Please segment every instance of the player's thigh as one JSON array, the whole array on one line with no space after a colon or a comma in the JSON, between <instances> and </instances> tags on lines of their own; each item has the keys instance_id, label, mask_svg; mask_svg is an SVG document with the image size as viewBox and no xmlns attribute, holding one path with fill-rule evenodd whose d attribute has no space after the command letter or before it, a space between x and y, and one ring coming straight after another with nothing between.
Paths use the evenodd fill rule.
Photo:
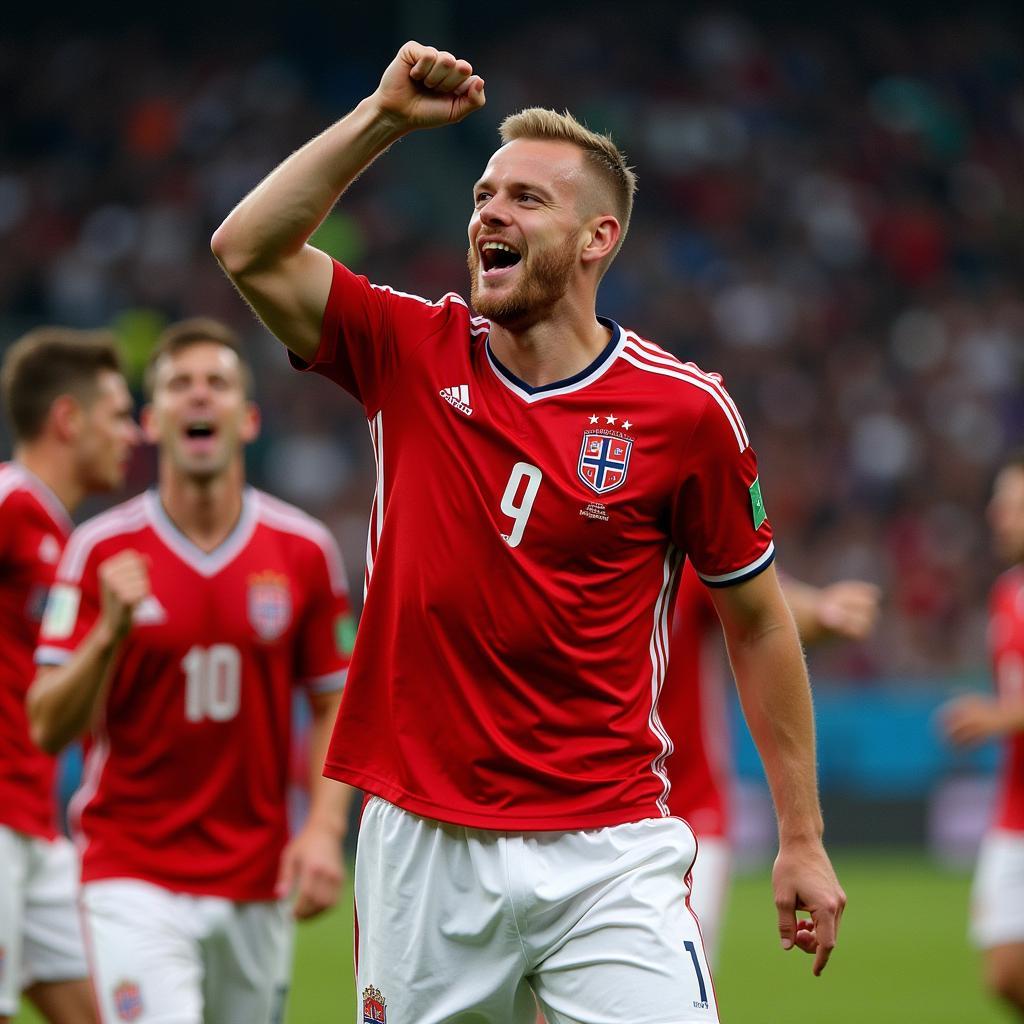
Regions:
<instances>
[{"instance_id":1,"label":"player's thigh","mask_svg":"<svg viewBox=\"0 0 1024 1024\"><path fill-rule=\"evenodd\" d=\"M983 953L985 980L987 987L994 993L1024 1009L1024 943L1009 943L986 948Z\"/></svg>"},{"instance_id":2,"label":"player's thigh","mask_svg":"<svg viewBox=\"0 0 1024 1024\"><path fill-rule=\"evenodd\" d=\"M79 889L79 863L73 845L63 837L50 842L36 840L32 842L29 874L26 883L24 914L23 976L25 988L41 983L81 982L89 976L81 927L81 918L78 905Z\"/></svg>"},{"instance_id":3,"label":"player's thigh","mask_svg":"<svg viewBox=\"0 0 1024 1024\"><path fill-rule=\"evenodd\" d=\"M731 860L731 848L727 840L717 837L701 837L698 842L698 851L691 873L690 907L698 921L708 957L714 964L720 943L729 883Z\"/></svg>"},{"instance_id":4,"label":"player's thigh","mask_svg":"<svg viewBox=\"0 0 1024 1024\"><path fill-rule=\"evenodd\" d=\"M22 985L22 949L25 888L30 856L30 839L4 826L0 826L0 948L3 952L3 963L0 969L0 1020L15 1015L18 1010Z\"/></svg>"},{"instance_id":5,"label":"player's thigh","mask_svg":"<svg viewBox=\"0 0 1024 1024\"><path fill-rule=\"evenodd\" d=\"M536 1005L527 980L525 958L509 907L507 875L503 866L502 834L444 825L413 815L377 798L370 798L361 817L354 878L357 937L357 1021L414 1021L418 1024L478 1024L491 1020L511 1024L534 1024Z\"/></svg>"},{"instance_id":6,"label":"player's thigh","mask_svg":"<svg viewBox=\"0 0 1024 1024\"><path fill-rule=\"evenodd\" d=\"M294 924L289 905L283 901L239 903L224 900L201 902L221 904L216 910L216 918L203 941L205 1024L282 1024L291 970Z\"/></svg>"},{"instance_id":7,"label":"player's thigh","mask_svg":"<svg viewBox=\"0 0 1024 1024\"><path fill-rule=\"evenodd\" d=\"M553 864L551 870L577 879L579 897L566 911L572 922L534 973L534 987L547 1019L554 1024L682 1024L686 1022L717 1023L717 1005L699 927L687 904L686 878L696 847L691 830L680 819L658 819L600 830L608 847L603 853L591 841L593 833L585 833L591 848L573 871L570 863Z\"/></svg>"},{"instance_id":8,"label":"player's thigh","mask_svg":"<svg viewBox=\"0 0 1024 1024\"><path fill-rule=\"evenodd\" d=\"M81 979L71 981L37 982L28 987L24 993L46 1020L52 1024L97 1024L98 1020L95 1001L90 982Z\"/></svg>"},{"instance_id":9,"label":"player's thigh","mask_svg":"<svg viewBox=\"0 0 1024 1024\"><path fill-rule=\"evenodd\" d=\"M149 883L127 879L112 879L84 884L81 897L86 942L97 1002L103 1022L132 1021L141 1024L203 1024L201 948L195 930L198 924L184 909L185 905L175 894Z\"/></svg>"},{"instance_id":10,"label":"player's thigh","mask_svg":"<svg viewBox=\"0 0 1024 1024\"><path fill-rule=\"evenodd\" d=\"M982 949L1024 943L1024 833L995 830L986 835L981 845L972 889L970 930L973 941Z\"/></svg>"}]
</instances>

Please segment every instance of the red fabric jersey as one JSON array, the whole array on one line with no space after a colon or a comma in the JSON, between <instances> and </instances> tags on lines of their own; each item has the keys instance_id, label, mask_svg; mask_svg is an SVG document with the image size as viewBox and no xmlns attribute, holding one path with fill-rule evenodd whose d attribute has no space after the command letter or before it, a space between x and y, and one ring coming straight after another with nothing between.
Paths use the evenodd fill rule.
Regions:
<instances>
[{"instance_id":1,"label":"red fabric jersey","mask_svg":"<svg viewBox=\"0 0 1024 1024\"><path fill-rule=\"evenodd\" d=\"M47 594L72 525L63 504L37 477L18 463L0 464L0 661L0 824L26 834L48 839L56 837L54 795L55 759L41 752L30 740L24 697L35 673L33 654Z\"/></svg>"},{"instance_id":2,"label":"red fabric jersey","mask_svg":"<svg viewBox=\"0 0 1024 1024\"><path fill-rule=\"evenodd\" d=\"M97 566L120 550L135 549L148 559L152 593L135 611L133 626L117 657L101 721L91 739L81 787L71 804L72 827L83 851L83 881L120 876L140 878L176 891L246 900L272 899L280 853L286 838L286 792L293 683L315 690L339 689L348 663L337 639L350 608L339 555L325 526L300 511L256 490L246 489L239 523L217 550L205 554L177 530L152 490L81 525L69 541L46 611L35 660L45 665L65 662L99 615Z\"/></svg>"},{"instance_id":3,"label":"red fabric jersey","mask_svg":"<svg viewBox=\"0 0 1024 1024\"><path fill-rule=\"evenodd\" d=\"M453 294L433 303L377 286L336 264L314 369L340 384L362 403L369 419L378 472L368 548L368 591L350 675L325 771L419 815L473 827L508 829L581 829L669 814L666 762L670 746L657 709L665 674L672 600L685 554L711 585L728 585L756 574L774 558L771 531L761 509L755 462L742 422L720 381L606 320L612 338L598 358L574 378L532 389L500 366L488 344L489 325Z\"/></svg>"},{"instance_id":4,"label":"red fabric jersey","mask_svg":"<svg viewBox=\"0 0 1024 1024\"><path fill-rule=\"evenodd\" d=\"M723 838L728 835L728 800L730 777L730 740L720 623L707 589L688 562L682 573L670 637L670 658L659 710L663 724L674 746L665 764L671 787L668 803L671 813L687 820L699 838L707 836Z\"/></svg>"},{"instance_id":5,"label":"red fabric jersey","mask_svg":"<svg viewBox=\"0 0 1024 1024\"><path fill-rule=\"evenodd\" d=\"M996 689L1000 698L1017 702L1024 701L1024 567L1019 566L1001 575L991 591L989 638ZM1024 733L1016 732L1005 740L999 795L996 806L995 825L1000 828L1024 832Z\"/></svg>"}]
</instances>

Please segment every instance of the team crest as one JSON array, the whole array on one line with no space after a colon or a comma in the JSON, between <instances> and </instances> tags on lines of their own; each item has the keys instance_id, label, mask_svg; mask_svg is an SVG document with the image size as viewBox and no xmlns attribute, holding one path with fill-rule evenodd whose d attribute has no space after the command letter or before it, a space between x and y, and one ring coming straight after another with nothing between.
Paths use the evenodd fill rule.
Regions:
<instances>
[{"instance_id":1,"label":"team crest","mask_svg":"<svg viewBox=\"0 0 1024 1024\"><path fill-rule=\"evenodd\" d=\"M386 1001L381 992L371 985L364 989L362 995L362 1002L363 1012L362 1016L363 1024L386 1024Z\"/></svg>"},{"instance_id":2,"label":"team crest","mask_svg":"<svg viewBox=\"0 0 1024 1024\"><path fill-rule=\"evenodd\" d=\"M292 600L287 578L271 570L248 577L247 608L250 623L261 640L272 641L280 637L290 625L292 617Z\"/></svg>"},{"instance_id":3,"label":"team crest","mask_svg":"<svg viewBox=\"0 0 1024 1024\"><path fill-rule=\"evenodd\" d=\"M586 431L583 436L578 463L578 477L597 494L605 494L620 487L626 480L633 440L614 432L598 431Z\"/></svg>"},{"instance_id":4,"label":"team crest","mask_svg":"<svg viewBox=\"0 0 1024 1024\"><path fill-rule=\"evenodd\" d=\"M131 981L122 981L116 987L113 992L115 1007L119 1018L124 1021L135 1021L142 1015L143 1007L141 992L138 984Z\"/></svg>"}]
</instances>

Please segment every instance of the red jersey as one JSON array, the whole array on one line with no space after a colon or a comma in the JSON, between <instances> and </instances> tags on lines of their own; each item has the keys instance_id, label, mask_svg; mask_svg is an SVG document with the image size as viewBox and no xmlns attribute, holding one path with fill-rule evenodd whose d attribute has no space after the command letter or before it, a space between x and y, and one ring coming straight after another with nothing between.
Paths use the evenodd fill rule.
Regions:
<instances>
[{"instance_id":1,"label":"red jersey","mask_svg":"<svg viewBox=\"0 0 1024 1024\"><path fill-rule=\"evenodd\" d=\"M1024 566L1019 566L1001 575L993 587L990 598L989 639L996 688L999 698L1019 702L1024 701ZM1004 755L994 823L999 828L1024 832L1024 733L1015 732L1004 741Z\"/></svg>"},{"instance_id":2,"label":"red jersey","mask_svg":"<svg viewBox=\"0 0 1024 1024\"><path fill-rule=\"evenodd\" d=\"M66 662L99 616L97 566L120 550L135 549L148 559L152 594L135 609L132 627L116 658L101 720L93 732L80 787L71 804L71 824L82 851L84 881L113 877L141 878L172 890L242 900L273 899L280 852L287 838L286 797L293 683L316 691L341 688L347 663L339 640L350 610L339 553L325 526L306 514L257 490L245 489L241 517L229 537L213 552L200 551L168 518L155 491L147 492L85 523L72 534L50 596L35 659L43 665Z\"/></svg>"},{"instance_id":3,"label":"red jersey","mask_svg":"<svg viewBox=\"0 0 1024 1024\"><path fill-rule=\"evenodd\" d=\"M25 707L25 695L34 675L33 654L47 594L72 525L64 505L36 476L16 462L0 464L0 636L4 637L0 647L0 824L35 837L51 839L56 836L54 795L55 759L39 750L31 741Z\"/></svg>"},{"instance_id":4,"label":"red jersey","mask_svg":"<svg viewBox=\"0 0 1024 1024\"><path fill-rule=\"evenodd\" d=\"M500 365L488 343L489 325L454 294L432 303L374 285L337 264L313 367L359 399L369 419L378 472L367 556L368 589L350 675L328 756L325 772L422 816L472 827L504 829L581 829L669 814L668 739L659 715L673 597L684 555L710 585L729 585L759 573L774 558L771 531L762 511L755 461L741 419L720 381L607 320L611 341L591 365L570 379L533 389Z\"/></svg>"},{"instance_id":5,"label":"red jersey","mask_svg":"<svg viewBox=\"0 0 1024 1024\"><path fill-rule=\"evenodd\" d=\"M671 785L669 804L671 813L687 820L699 838L706 836L725 838L728 834L728 794L731 775L730 740L720 623L706 587L688 562L682 574L673 619L667 675L659 709L661 720L674 745L665 765Z\"/></svg>"}]
</instances>

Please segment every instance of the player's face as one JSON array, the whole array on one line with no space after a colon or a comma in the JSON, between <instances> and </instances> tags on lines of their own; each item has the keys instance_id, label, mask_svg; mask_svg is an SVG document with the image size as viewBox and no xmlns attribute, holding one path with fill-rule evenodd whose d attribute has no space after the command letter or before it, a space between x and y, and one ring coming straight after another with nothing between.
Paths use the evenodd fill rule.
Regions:
<instances>
[{"instance_id":1,"label":"player's face","mask_svg":"<svg viewBox=\"0 0 1024 1024\"><path fill-rule=\"evenodd\" d=\"M1024 561L1024 468L1010 465L998 474L988 508L988 517L997 553L1009 562L1016 563Z\"/></svg>"},{"instance_id":2,"label":"player's face","mask_svg":"<svg viewBox=\"0 0 1024 1024\"><path fill-rule=\"evenodd\" d=\"M143 423L148 439L160 447L161 458L169 461L173 468L195 480L209 480L221 475L239 458L243 446L254 439L258 431L258 413L246 396L242 368L235 352L217 342L197 342L177 352L166 355L157 363L151 404L144 412Z\"/></svg>"},{"instance_id":3,"label":"player's face","mask_svg":"<svg viewBox=\"0 0 1024 1024\"><path fill-rule=\"evenodd\" d=\"M101 372L97 381L97 395L88 405L83 406L81 424L75 450L75 459L79 478L87 492L118 489L124 481L132 450L141 438L133 417L133 401L124 379L120 373L109 370Z\"/></svg>"},{"instance_id":4,"label":"player's face","mask_svg":"<svg viewBox=\"0 0 1024 1024\"><path fill-rule=\"evenodd\" d=\"M505 145L493 155L474 191L474 211L469 224L469 247L467 258L471 279L471 301L476 312L502 325L524 327L544 317L565 295L581 267L583 224L579 209L580 190L587 186L582 151L569 143L520 139Z\"/></svg>"}]
</instances>

